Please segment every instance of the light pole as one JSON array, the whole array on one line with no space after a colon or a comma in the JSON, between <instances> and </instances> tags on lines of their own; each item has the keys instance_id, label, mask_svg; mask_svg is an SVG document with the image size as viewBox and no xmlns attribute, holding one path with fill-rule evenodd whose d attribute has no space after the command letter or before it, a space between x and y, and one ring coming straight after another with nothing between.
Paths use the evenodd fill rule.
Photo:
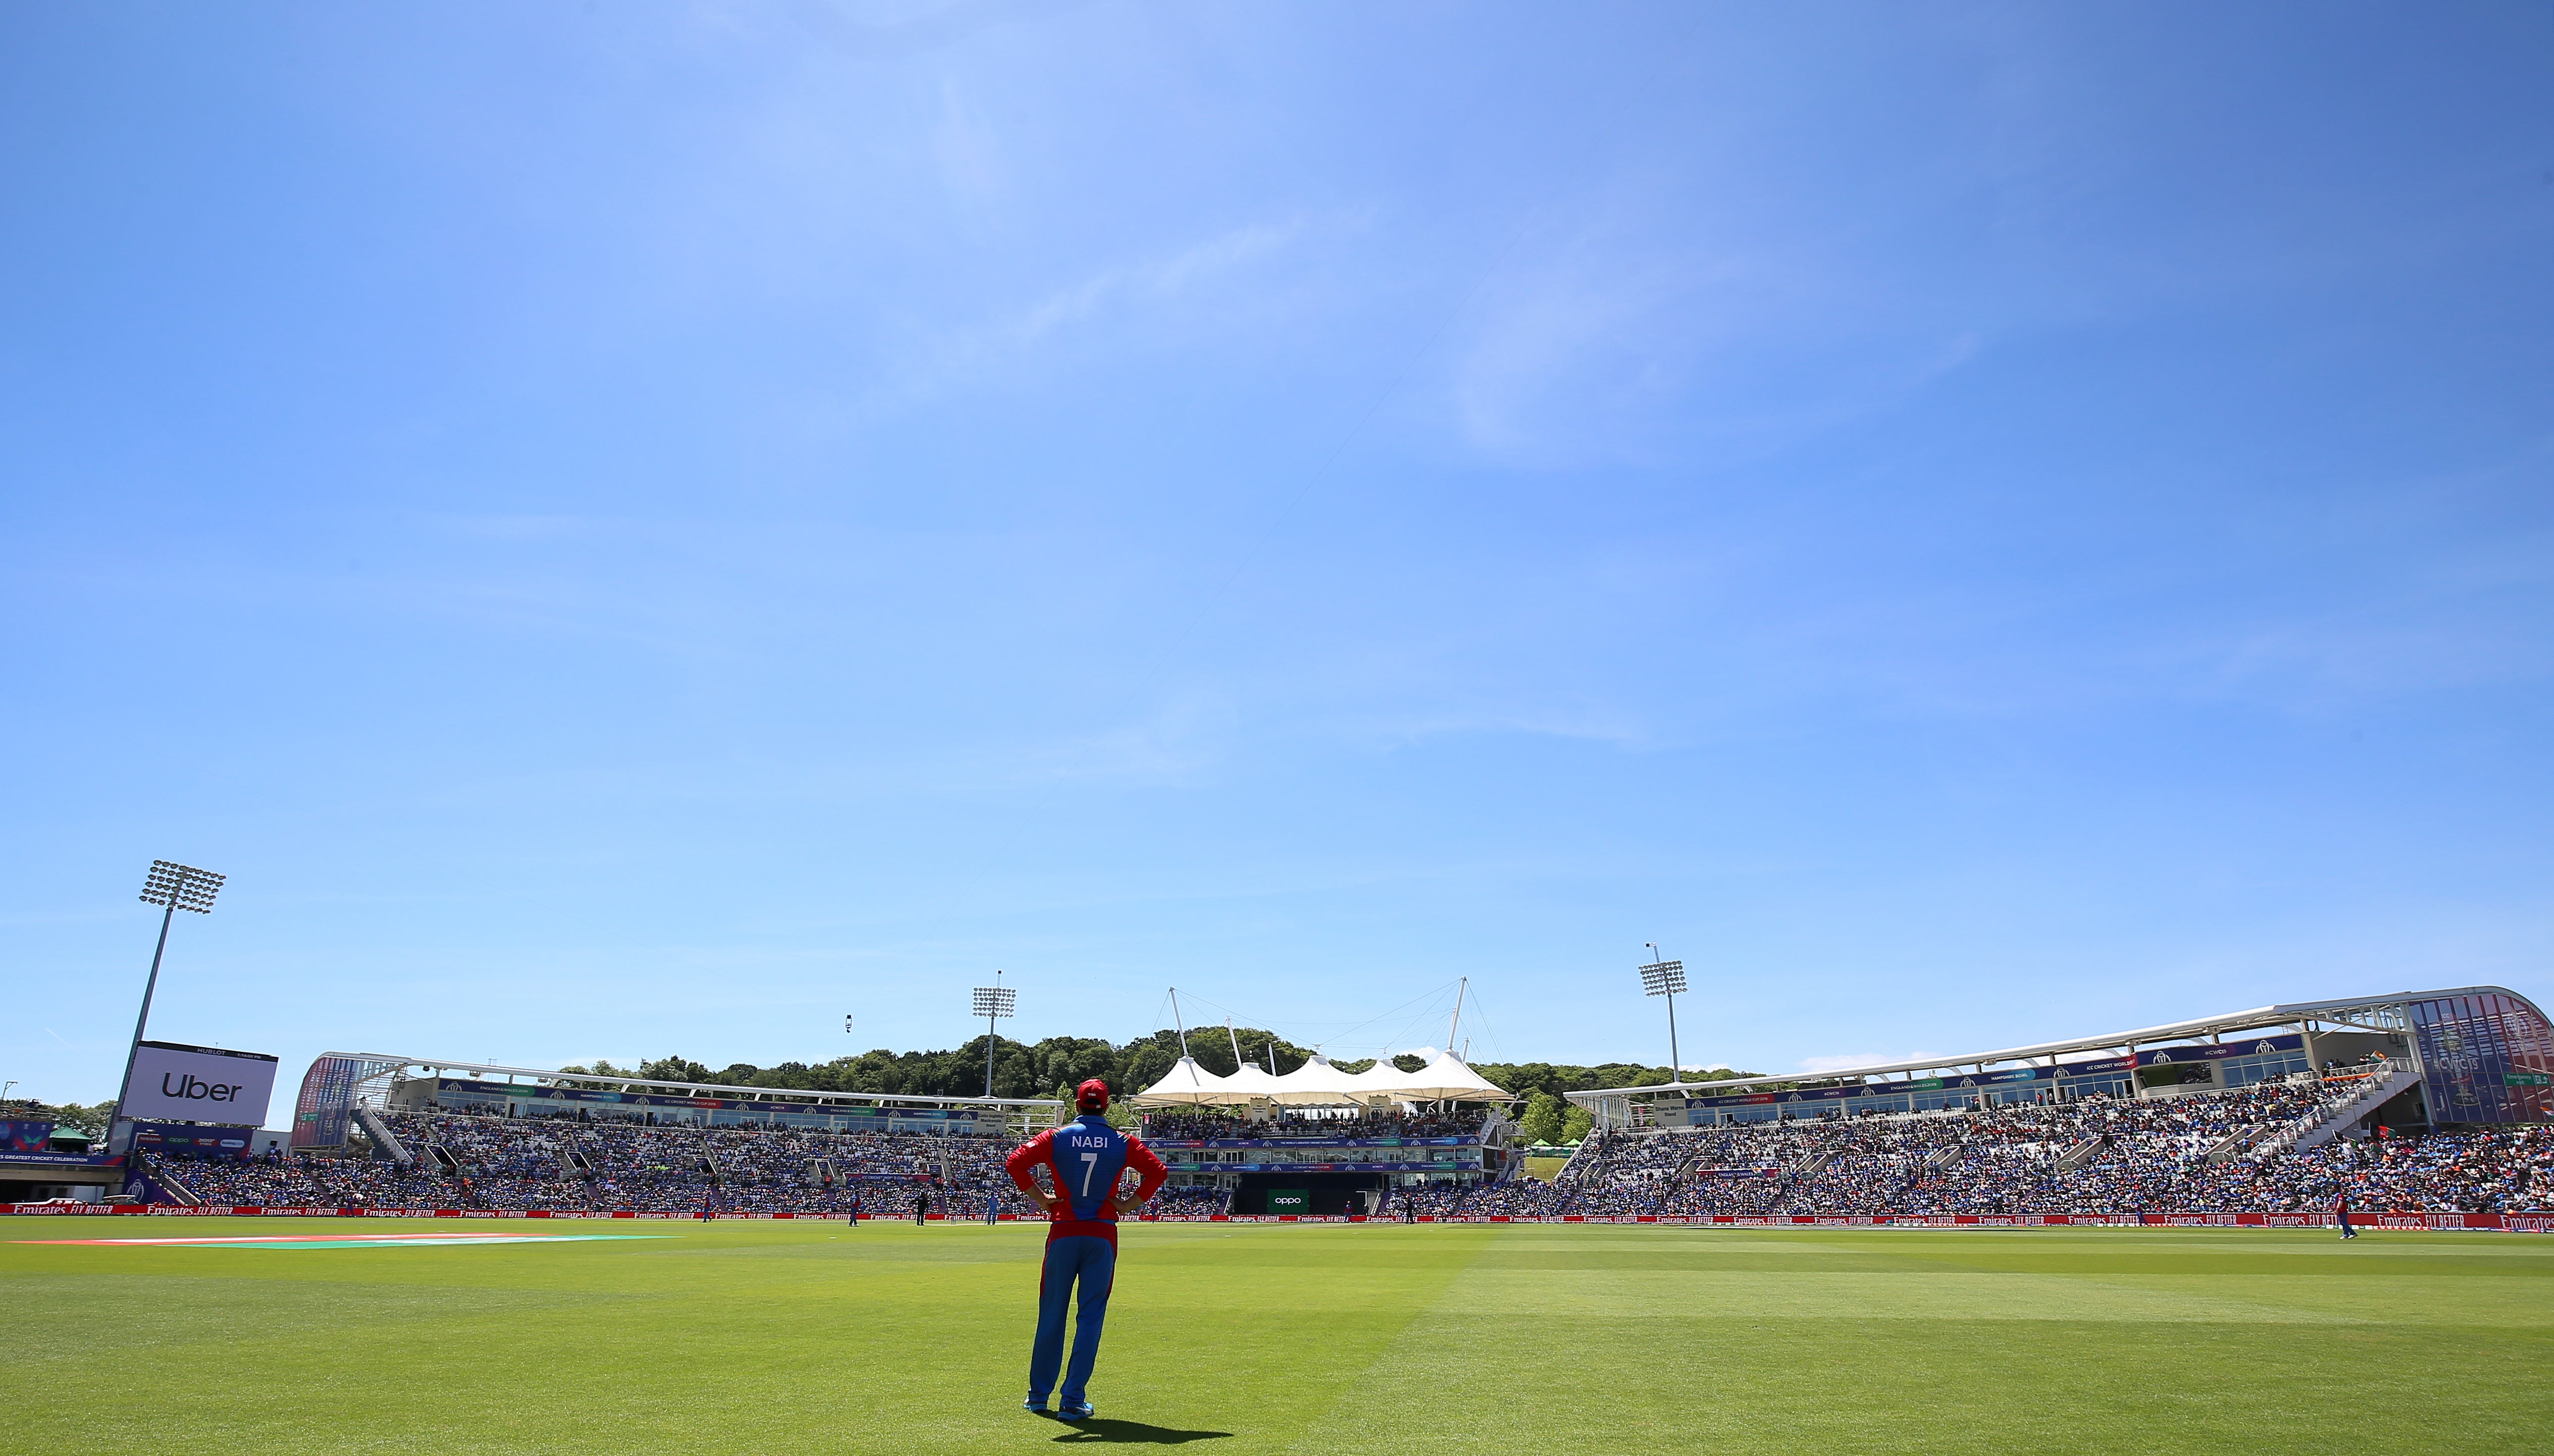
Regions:
<instances>
[{"instance_id":1,"label":"light pole","mask_svg":"<svg viewBox=\"0 0 2554 1456\"><path fill-rule=\"evenodd\" d=\"M997 985L993 987L978 987L973 990L973 1014L986 1017L988 1024L987 1074L985 1095L989 1099L993 1094L994 1052L996 1037L996 1020L1013 1016L1016 993L1014 989L997 984L1001 971L996 970Z\"/></svg>"},{"instance_id":2,"label":"light pole","mask_svg":"<svg viewBox=\"0 0 2554 1456\"><path fill-rule=\"evenodd\" d=\"M1646 943L1655 959L1638 967L1647 996L1666 996L1671 1036L1672 1065L1672 1082L1681 1084L1681 1054L1678 1048L1673 1006L1675 994L1685 991L1687 986L1682 961L1660 958L1656 943Z\"/></svg>"},{"instance_id":3,"label":"light pole","mask_svg":"<svg viewBox=\"0 0 2554 1456\"><path fill-rule=\"evenodd\" d=\"M126 1122L131 1077L145 1031L174 910L181 909L208 915L226 876L165 860L155 860L147 874L145 890L139 898L145 903L164 907L164 918L118 1094L114 1119L108 1131L110 1152L116 1152L116 1125Z\"/></svg>"}]
</instances>

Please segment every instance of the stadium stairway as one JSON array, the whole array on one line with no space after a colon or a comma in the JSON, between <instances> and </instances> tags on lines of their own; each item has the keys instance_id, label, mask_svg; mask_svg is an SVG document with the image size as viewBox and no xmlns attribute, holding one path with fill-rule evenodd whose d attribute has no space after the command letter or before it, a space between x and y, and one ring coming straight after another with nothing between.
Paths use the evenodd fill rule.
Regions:
<instances>
[{"instance_id":1,"label":"stadium stairway","mask_svg":"<svg viewBox=\"0 0 2554 1456\"><path fill-rule=\"evenodd\" d=\"M1554 1187L1567 1185L1572 1170L1577 1170L1583 1175L1598 1168L1604 1160L1600 1150L1603 1139L1601 1134L1592 1131L1583 1137L1576 1150L1550 1181ZM1586 1164L1585 1168L1579 1167L1583 1159Z\"/></svg>"},{"instance_id":2,"label":"stadium stairway","mask_svg":"<svg viewBox=\"0 0 2554 1456\"><path fill-rule=\"evenodd\" d=\"M382 1117L373 1108L359 1104L353 1109L356 1120L377 1148L388 1155L393 1163L405 1168L414 1164L416 1159Z\"/></svg>"},{"instance_id":3,"label":"stadium stairway","mask_svg":"<svg viewBox=\"0 0 2554 1456\"><path fill-rule=\"evenodd\" d=\"M147 1179L169 1194L173 1201L182 1206L203 1207L203 1201L174 1171L168 1161L145 1154L140 1159L141 1169Z\"/></svg>"},{"instance_id":4,"label":"stadium stairway","mask_svg":"<svg viewBox=\"0 0 2554 1456\"><path fill-rule=\"evenodd\" d=\"M2264 1124L2252 1124L2241 1128L2202 1154L2201 1163L2218 1164L2232 1160L2251 1148L2268 1130Z\"/></svg>"},{"instance_id":5,"label":"stadium stairway","mask_svg":"<svg viewBox=\"0 0 2554 1456\"><path fill-rule=\"evenodd\" d=\"M2060 1170L2070 1170L2091 1162L2109 1143L2107 1135L2097 1134L2086 1138L2064 1151L2056 1161L2056 1168Z\"/></svg>"},{"instance_id":6,"label":"stadium stairway","mask_svg":"<svg viewBox=\"0 0 2554 1456\"><path fill-rule=\"evenodd\" d=\"M1702 1165L1704 1158L1716 1149L1717 1145L1707 1145L1702 1137L1695 1135L1692 1139L1694 1146L1683 1155L1674 1168L1672 1178L1678 1180L1687 1177L1696 1167Z\"/></svg>"},{"instance_id":7,"label":"stadium stairway","mask_svg":"<svg viewBox=\"0 0 2554 1456\"><path fill-rule=\"evenodd\" d=\"M2305 1117L2285 1131L2261 1145L2255 1156L2259 1158L2307 1151L2332 1141L2359 1120L2417 1082L2421 1078L2408 1060L2387 1059L2382 1071L2369 1076L2354 1094Z\"/></svg>"}]
</instances>

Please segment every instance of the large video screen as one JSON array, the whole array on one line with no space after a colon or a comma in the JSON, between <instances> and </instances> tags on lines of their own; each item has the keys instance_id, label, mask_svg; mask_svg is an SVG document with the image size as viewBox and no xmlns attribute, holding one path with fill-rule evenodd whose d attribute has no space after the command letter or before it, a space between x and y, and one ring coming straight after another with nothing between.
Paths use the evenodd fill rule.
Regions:
<instances>
[{"instance_id":1,"label":"large video screen","mask_svg":"<svg viewBox=\"0 0 2554 1456\"><path fill-rule=\"evenodd\" d=\"M279 1060L268 1055L148 1041L139 1045L128 1101L118 1115L128 1118L258 1126L266 1121Z\"/></svg>"}]
</instances>

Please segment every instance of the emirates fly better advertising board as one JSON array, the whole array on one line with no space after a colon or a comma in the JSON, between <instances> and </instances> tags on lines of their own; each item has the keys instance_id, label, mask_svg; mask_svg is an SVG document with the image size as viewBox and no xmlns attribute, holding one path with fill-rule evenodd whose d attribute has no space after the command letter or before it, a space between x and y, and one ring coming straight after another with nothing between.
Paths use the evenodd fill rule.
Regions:
<instances>
[{"instance_id":1,"label":"emirates fly better advertising board","mask_svg":"<svg viewBox=\"0 0 2554 1456\"><path fill-rule=\"evenodd\" d=\"M271 1099L279 1059L266 1055L144 1040L139 1046L127 1106L119 1109L120 1117L255 1126L263 1125Z\"/></svg>"}]
</instances>

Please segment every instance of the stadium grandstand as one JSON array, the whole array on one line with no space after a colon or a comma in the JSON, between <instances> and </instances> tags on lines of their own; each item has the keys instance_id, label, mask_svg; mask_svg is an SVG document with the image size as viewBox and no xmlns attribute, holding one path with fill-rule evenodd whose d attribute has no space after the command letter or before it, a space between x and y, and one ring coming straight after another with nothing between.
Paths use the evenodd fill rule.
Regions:
<instances>
[{"instance_id":1,"label":"stadium grandstand","mask_svg":"<svg viewBox=\"0 0 2554 1456\"><path fill-rule=\"evenodd\" d=\"M2346 1193L2361 1208L2443 1215L2554 1210L2554 1029L2533 1002L2501 987L2474 987L2292 1004L2020 1048L1838 1070L1815 1079L1762 1077L1570 1092L1594 1116L1595 1130L1550 1184L1514 1181L1488 1190L1469 1207L1480 1214L1661 1217L2217 1214L2282 1214L2326 1209Z\"/></svg>"},{"instance_id":2,"label":"stadium grandstand","mask_svg":"<svg viewBox=\"0 0 2554 1456\"><path fill-rule=\"evenodd\" d=\"M1247 1065L1220 1077L1188 1059L1125 1102L1172 1173L1154 1216L1721 1219L2319 1214L2345 1193L2362 1210L2476 1216L2554 1213L2554 1032L2527 998L2495 986L2276 1006L2134 1031L1798 1078L1754 1077L1570 1092L1595 1125L1550 1181L1525 1176L1506 1093L1449 1054L1414 1071L1342 1072L1318 1056L1281 1077ZM244 1153L145 1148L128 1190L156 1201L211 1206L825 1215L906 1215L917 1197L948 1217L1035 1216L1000 1169L1010 1145L1067 1113L1056 1100L833 1094L330 1053L304 1076L290 1145Z\"/></svg>"},{"instance_id":3,"label":"stadium grandstand","mask_svg":"<svg viewBox=\"0 0 2554 1456\"><path fill-rule=\"evenodd\" d=\"M241 1152L155 1147L138 1150L132 1189L149 1200L211 1207L300 1207L562 1213L783 1213L801 1215L903 1214L920 1197L939 1216L1032 1217L1036 1211L1002 1173L1002 1158L1018 1140L1069 1115L1062 1101L817 1092L458 1063L385 1055L329 1053L312 1063L297 1096L290 1144ZM1363 1216L1386 1211L1451 1210L1512 1165L1505 1093L1449 1054L1408 1074L1383 1064L1365 1073L1341 1073L1320 1056L1281 1077L1247 1066L1220 1077L1186 1058L1159 1084L1128 1099L1172 1175L1154 1209L1157 1216L1291 1215Z\"/></svg>"},{"instance_id":4,"label":"stadium grandstand","mask_svg":"<svg viewBox=\"0 0 2554 1456\"><path fill-rule=\"evenodd\" d=\"M880 1215L905 1212L918 1197L940 1212L979 1216L1032 1211L1001 1172L1002 1158L1019 1138L1058 1119L1065 1105L1051 1099L928 1097L773 1089L474 1064L377 1054L327 1053L313 1062L297 1094L290 1144L237 1154L141 1150L134 1178L147 1198L205 1206L419 1208L516 1212L848 1213L855 1204Z\"/></svg>"}]
</instances>

